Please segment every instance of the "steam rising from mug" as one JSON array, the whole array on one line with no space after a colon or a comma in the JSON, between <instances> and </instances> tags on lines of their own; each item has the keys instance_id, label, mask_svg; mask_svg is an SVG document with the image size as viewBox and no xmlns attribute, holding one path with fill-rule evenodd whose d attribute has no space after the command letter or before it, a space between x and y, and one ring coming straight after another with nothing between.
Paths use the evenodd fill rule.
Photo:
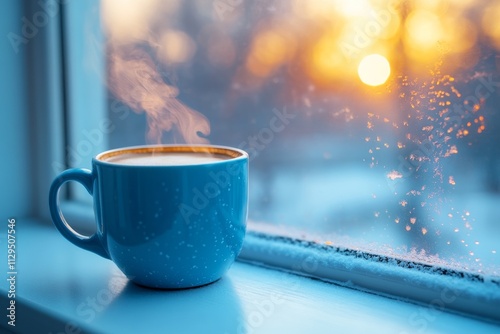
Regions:
<instances>
[{"instance_id":1,"label":"steam rising from mug","mask_svg":"<svg viewBox=\"0 0 500 334\"><path fill-rule=\"evenodd\" d=\"M108 38L107 44L108 62L108 88L114 96L124 102L137 113L146 112L148 127L147 138L150 143L161 144L163 133L172 131L179 136L174 139L191 144L201 144L209 142L206 138L210 133L210 125L208 119L200 113L188 107L177 99L179 91L175 86L166 83L160 74L151 54L144 48L148 46L153 50L163 52L170 47L179 48L179 45L162 45L156 42L152 36L151 30L156 14L161 10L169 10L169 6L175 6L175 1L169 2L154 0L103 0L101 9L104 27Z\"/></svg>"}]
</instances>

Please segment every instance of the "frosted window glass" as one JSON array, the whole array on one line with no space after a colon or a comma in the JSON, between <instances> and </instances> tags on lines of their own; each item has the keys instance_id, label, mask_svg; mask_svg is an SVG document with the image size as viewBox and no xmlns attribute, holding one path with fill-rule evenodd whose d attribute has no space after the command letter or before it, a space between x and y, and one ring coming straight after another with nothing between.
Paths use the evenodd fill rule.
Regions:
<instances>
[{"instance_id":1,"label":"frosted window glass","mask_svg":"<svg viewBox=\"0 0 500 334\"><path fill-rule=\"evenodd\" d=\"M251 162L249 226L255 229L298 237L323 243L361 249L499 276L500 196L500 32L496 21L500 14L500 5L495 1L354 1L217 1L162 1L130 2L102 1L101 10L107 41L108 117L111 123L107 136L109 148L150 143L190 143L203 142L240 147L250 152Z\"/></svg>"}]
</instances>

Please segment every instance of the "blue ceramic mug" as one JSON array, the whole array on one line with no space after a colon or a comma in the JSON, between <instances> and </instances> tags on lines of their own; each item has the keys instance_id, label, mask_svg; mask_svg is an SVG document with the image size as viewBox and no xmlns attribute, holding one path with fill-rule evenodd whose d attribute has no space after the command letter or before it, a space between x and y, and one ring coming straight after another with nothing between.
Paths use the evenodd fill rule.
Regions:
<instances>
[{"instance_id":1,"label":"blue ceramic mug","mask_svg":"<svg viewBox=\"0 0 500 334\"><path fill-rule=\"evenodd\" d=\"M131 147L107 151L96 156L92 162L92 171L85 169L70 169L63 172L53 181L49 195L49 206L53 222L61 234L75 245L114 261L127 277L137 284L157 288L186 288L204 285L217 280L227 271L241 250L246 227L248 192L248 154L242 150L219 146L160 145ZM93 197L94 209L97 226L96 234L84 236L74 231L66 221L58 205L58 193L61 186L68 181L80 182Z\"/></svg>"}]
</instances>

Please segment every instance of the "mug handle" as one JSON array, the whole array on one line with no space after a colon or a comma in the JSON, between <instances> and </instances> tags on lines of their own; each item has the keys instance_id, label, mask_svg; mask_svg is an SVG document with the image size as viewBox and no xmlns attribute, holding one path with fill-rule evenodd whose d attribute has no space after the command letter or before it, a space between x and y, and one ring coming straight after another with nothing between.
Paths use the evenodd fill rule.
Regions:
<instances>
[{"instance_id":1,"label":"mug handle","mask_svg":"<svg viewBox=\"0 0 500 334\"><path fill-rule=\"evenodd\" d=\"M79 247L97 254L105 258L110 259L109 255L99 239L97 232L89 236L82 235L75 231L66 221L59 206L59 200L58 195L60 187L65 183L71 181L75 181L83 185L90 195L93 195L93 183L94 177L91 171L87 169L76 168L72 169L68 169L55 178L51 185L49 193L49 208L53 223L62 235L73 244Z\"/></svg>"}]
</instances>

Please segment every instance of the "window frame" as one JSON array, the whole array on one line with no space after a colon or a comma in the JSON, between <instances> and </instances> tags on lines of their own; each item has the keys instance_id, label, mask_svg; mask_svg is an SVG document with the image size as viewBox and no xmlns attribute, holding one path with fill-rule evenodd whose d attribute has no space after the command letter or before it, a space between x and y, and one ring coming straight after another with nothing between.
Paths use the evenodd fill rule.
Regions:
<instances>
[{"instance_id":1,"label":"window frame","mask_svg":"<svg viewBox=\"0 0 500 334\"><path fill-rule=\"evenodd\" d=\"M61 16L56 14L47 20L47 24L40 28L35 36L29 40L26 45L28 81L28 110L29 122L27 126L30 132L30 145L29 150L34 168L32 168L33 195L30 199L32 210L31 215L44 220L50 220L50 216L47 203L47 196L50 185L56 174L53 168L54 162L64 161L65 130L64 93L64 73L61 64L63 60L60 22ZM23 4L26 17L31 18L42 10L39 4L33 1L25 0ZM62 5L58 4L59 14Z\"/></svg>"},{"instance_id":2,"label":"window frame","mask_svg":"<svg viewBox=\"0 0 500 334\"><path fill-rule=\"evenodd\" d=\"M427 309L438 309L454 312L488 321L500 323L500 313L494 311L500 309L500 281L477 274L399 259L395 257L383 256L353 249L343 248L282 236L262 233L249 226L243 247L238 260L289 272L368 292L421 304ZM32 74L30 115L33 126L33 144L31 150L37 166L34 177L38 196L34 196L35 215L45 221L50 221L47 205L46 195L51 182L56 175L53 162L64 161L68 167L68 160L65 154L75 139L68 135L69 129L74 131L77 118L70 107L67 81L68 71L64 67L68 65L63 31L65 15L64 4L59 4L59 19L51 20L43 32L28 45L29 67ZM81 202L65 193L61 197L63 211L70 225L85 233L93 233L95 226L93 207L86 201ZM36 3L28 0L26 9L29 16L39 10ZM89 124L100 120L92 119ZM494 292L492 299L489 292Z\"/></svg>"}]
</instances>

